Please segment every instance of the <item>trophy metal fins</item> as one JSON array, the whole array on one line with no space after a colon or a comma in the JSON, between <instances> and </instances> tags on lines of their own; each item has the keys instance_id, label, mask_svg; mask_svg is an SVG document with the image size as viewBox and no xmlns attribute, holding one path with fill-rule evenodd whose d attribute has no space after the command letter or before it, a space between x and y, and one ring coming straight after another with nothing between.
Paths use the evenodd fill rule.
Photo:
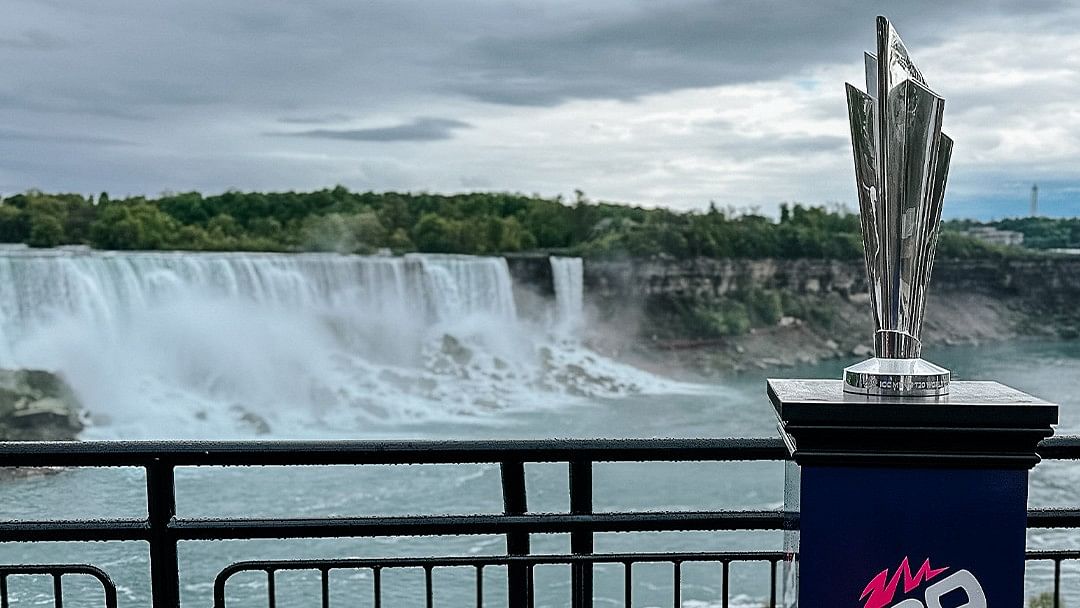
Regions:
<instances>
[{"instance_id":1,"label":"trophy metal fins","mask_svg":"<svg viewBox=\"0 0 1080 608\"><path fill-rule=\"evenodd\" d=\"M847 96L866 265L875 326L875 357L844 370L844 390L852 393L887 396L935 396L947 394L951 372L921 359L920 335L926 295L940 228L941 210L953 142L941 132L944 100L929 88L902 41L885 17L877 18L877 55L865 53L867 93L848 83Z\"/></svg>"}]
</instances>

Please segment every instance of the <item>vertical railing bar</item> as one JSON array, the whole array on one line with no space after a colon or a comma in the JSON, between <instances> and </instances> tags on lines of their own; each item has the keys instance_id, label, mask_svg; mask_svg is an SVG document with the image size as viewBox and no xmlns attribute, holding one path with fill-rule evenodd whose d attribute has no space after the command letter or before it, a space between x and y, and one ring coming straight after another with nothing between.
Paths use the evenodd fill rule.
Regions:
<instances>
[{"instance_id":1,"label":"vertical railing bar","mask_svg":"<svg viewBox=\"0 0 1080 608\"><path fill-rule=\"evenodd\" d=\"M527 564L527 570L528 576L526 581L527 595L527 608L534 608L535 604L535 596L533 564Z\"/></svg>"},{"instance_id":2,"label":"vertical railing bar","mask_svg":"<svg viewBox=\"0 0 1080 608\"><path fill-rule=\"evenodd\" d=\"M117 608L117 593L115 585L111 581L101 580L102 585L105 593L105 604L106 608ZM222 608L224 608L224 602L222 602Z\"/></svg>"},{"instance_id":3,"label":"vertical railing bar","mask_svg":"<svg viewBox=\"0 0 1080 608\"><path fill-rule=\"evenodd\" d=\"M632 562L626 561L628 562L624 562L624 604L625 608L632 608Z\"/></svg>"},{"instance_id":4,"label":"vertical railing bar","mask_svg":"<svg viewBox=\"0 0 1080 608\"><path fill-rule=\"evenodd\" d=\"M152 604L156 608L178 608L180 599L179 570L176 540L171 533L170 524L176 512L175 500L174 467L172 463L156 459L151 463L146 465L147 520L150 528L149 541Z\"/></svg>"},{"instance_id":5,"label":"vertical railing bar","mask_svg":"<svg viewBox=\"0 0 1080 608\"><path fill-rule=\"evenodd\" d=\"M2 574L0 577L0 608L9 608L8 589L8 578L7 574Z\"/></svg>"},{"instance_id":6,"label":"vertical railing bar","mask_svg":"<svg viewBox=\"0 0 1080 608\"><path fill-rule=\"evenodd\" d=\"M53 582L54 604L55 608L63 608L62 572L53 572Z\"/></svg>"},{"instance_id":7,"label":"vertical railing bar","mask_svg":"<svg viewBox=\"0 0 1080 608\"><path fill-rule=\"evenodd\" d=\"M373 568L373 580L374 608L381 608L381 568L377 566Z\"/></svg>"},{"instance_id":8,"label":"vertical railing bar","mask_svg":"<svg viewBox=\"0 0 1080 608\"><path fill-rule=\"evenodd\" d=\"M729 608L729 574L730 570L729 561L726 560L722 562L722 608Z\"/></svg>"},{"instance_id":9,"label":"vertical railing bar","mask_svg":"<svg viewBox=\"0 0 1080 608\"><path fill-rule=\"evenodd\" d=\"M775 559L770 561L770 593L769 608L776 608L777 580L777 562Z\"/></svg>"},{"instance_id":10,"label":"vertical railing bar","mask_svg":"<svg viewBox=\"0 0 1080 608\"><path fill-rule=\"evenodd\" d=\"M483 585L484 567L482 564L476 566L476 608L483 608Z\"/></svg>"},{"instance_id":11,"label":"vertical railing bar","mask_svg":"<svg viewBox=\"0 0 1080 608\"><path fill-rule=\"evenodd\" d=\"M524 462L519 460L510 460L501 462L501 475L504 509L505 515L520 515L527 513L527 500ZM531 569L522 564L510 563L507 567L508 608L526 608ZM528 532L508 532L506 536L507 552L509 556L528 555L530 551L530 540Z\"/></svg>"},{"instance_id":12,"label":"vertical railing bar","mask_svg":"<svg viewBox=\"0 0 1080 608\"><path fill-rule=\"evenodd\" d=\"M673 606L676 608L680 608L682 603L681 600L681 562L676 560L673 564L673 595L674 593L673 602Z\"/></svg>"},{"instance_id":13,"label":"vertical railing bar","mask_svg":"<svg viewBox=\"0 0 1080 608\"><path fill-rule=\"evenodd\" d=\"M1054 595L1053 602L1054 608L1061 608L1060 599L1060 586L1061 564L1062 560L1059 558L1054 559Z\"/></svg>"},{"instance_id":14,"label":"vertical railing bar","mask_svg":"<svg viewBox=\"0 0 1080 608\"><path fill-rule=\"evenodd\" d=\"M570 460L568 473L570 496L570 513L576 515L588 515L593 513L593 462L583 459ZM593 564L589 562L579 562L571 565L572 585L572 608L592 608L593 592ZM594 550L594 537L592 531L573 531L571 535L571 554L576 555L591 555Z\"/></svg>"},{"instance_id":15,"label":"vertical railing bar","mask_svg":"<svg viewBox=\"0 0 1080 608\"><path fill-rule=\"evenodd\" d=\"M321 580L322 602L322 608L329 608L330 604L329 572L329 568L321 569Z\"/></svg>"},{"instance_id":16,"label":"vertical railing bar","mask_svg":"<svg viewBox=\"0 0 1080 608\"><path fill-rule=\"evenodd\" d=\"M267 580L268 603L269 608L275 608L276 604L276 595L275 572L273 569L267 569L267 574L268 582Z\"/></svg>"},{"instance_id":17,"label":"vertical railing bar","mask_svg":"<svg viewBox=\"0 0 1080 608\"><path fill-rule=\"evenodd\" d=\"M425 573L425 586L426 608L433 608L433 574L432 576L433 567L429 565L424 567Z\"/></svg>"}]
</instances>

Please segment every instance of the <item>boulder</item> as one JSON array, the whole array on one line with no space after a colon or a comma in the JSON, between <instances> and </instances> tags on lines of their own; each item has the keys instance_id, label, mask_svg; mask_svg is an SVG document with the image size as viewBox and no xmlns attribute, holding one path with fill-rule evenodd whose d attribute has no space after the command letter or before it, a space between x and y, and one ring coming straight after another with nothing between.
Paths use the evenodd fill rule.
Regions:
<instances>
[{"instance_id":1,"label":"boulder","mask_svg":"<svg viewBox=\"0 0 1080 608\"><path fill-rule=\"evenodd\" d=\"M71 387L57 374L39 370L0 370L0 440L75 440L83 427L80 415L81 407Z\"/></svg>"},{"instance_id":2,"label":"boulder","mask_svg":"<svg viewBox=\"0 0 1080 608\"><path fill-rule=\"evenodd\" d=\"M851 352L852 355L858 357L869 357L873 356L875 352L873 347L863 344L861 344L854 347Z\"/></svg>"}]
</instances>

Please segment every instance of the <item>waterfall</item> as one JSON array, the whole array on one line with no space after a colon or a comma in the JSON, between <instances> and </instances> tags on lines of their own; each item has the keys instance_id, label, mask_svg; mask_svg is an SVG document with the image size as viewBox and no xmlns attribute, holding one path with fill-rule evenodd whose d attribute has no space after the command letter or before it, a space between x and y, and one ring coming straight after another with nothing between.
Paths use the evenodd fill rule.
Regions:
<instances>
[{"instance_id":1,"label":"waterfall","mask_svg":"<svg viewBox=\"0 0 1080 608\"><path fill-rule=\"evenodd\" d=\"M556 320L561 331L574 335L580 330L583 324L583 263L581 258L557 257L553 256L549 258L551 266L556 303Z\"/></svg>"},{"instance_id":2,"label":"waterfall","mask_svg":"<svg viewBox=\"0 0 1080 608\"><path fill-rule=\"evenodd\" d=\"M388 425L476 421L510 408L540 408L594 396L610 397L668 386L647 374L603 358L574 343L549 340L550 330L518 320L509 270L504 258L416 254L401 257L316 254L145 252L102 252L79 248L46 250L0 247L0 367L29 367L58 371L69 381L90 414L89 438L227 437L271 430L276 436L357 436ZM581 318L581 261L554 258L560 324Z\"/></svg>"},{"instance_id":3,"label":"waterfall","mask_svg":"<svg viewBox=\"0 0 1080 608\"><path fill-rule=\"evenodd\" d=\"M506 264L502 258L422 255L395 257L344 256L331 254L147 253L94 252L75 250L32 250L11 247L0 254L0 337L7 357L13 346L43 324L59 316L71 316L97 324L110 325L135 312L195 291L206 297L237 298L280 307L303 308L346 305L361 299L369 313L402 312L429 323L480 313L511 321L515 316L512 288Z\"/></svg>"}]
</instances>

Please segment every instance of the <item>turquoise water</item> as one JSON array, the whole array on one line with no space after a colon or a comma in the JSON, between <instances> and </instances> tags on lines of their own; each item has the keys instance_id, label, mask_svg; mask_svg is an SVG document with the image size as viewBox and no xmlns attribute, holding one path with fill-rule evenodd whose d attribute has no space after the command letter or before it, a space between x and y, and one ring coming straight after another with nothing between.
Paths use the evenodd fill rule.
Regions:
<instances>
[{"instance_id":1,"label":"turquoise water","mask_svg":"<svg viewBox=\"0 0 1080 608\"><path fill-rule=\"evenodd\" d=\"M178 471L178 509L180 516L294 516L497 512L501 509L498 468L491 465L454 466L185 469ZM689 394L594 399L507 412L481 419L409 425L356 434L356 438L712 437L773 436L776 424L764 393L766 375L789 377L836 377L844 362L832 361L817 365L714 380ZM597 464L595 475L595 509L780 508L784 473L780 463L686 463L682 464ZM181 544L183 602L190 606L209 606L214 575L225 565L240 559L451 554L498 554L505 550L502 537L460 537L444 539L372 539L317 541L194 542ZM931 350L927 357L954 370L956 379L993 379L1063 404L1059 434L1080 434L1080 343L1023 343ZM137 470L80 469L0 485L3 518L144 517L142 472ZM91 561L106 569L120 585L122 605L148 606L147 549L140 543L95 543L0 546L0 562ZM596 551L780 549L779 533L737 533L605 534L598 537ZM1031 476L1032 506L1080 506L1080 464L1051 462L1040 465ZM530 465L527 471L530 510L566 511L567 471L563 465ZM719 578L716 566L685 567L683 605L698 608L718 606ZM636 568L635 606L670 606L670 566ZM768 590L761 567L746 565L733 569L734 606L759 607ZM473 591L471 573L446 571L436 575L436 606L468 606ZM420 572L405 572L385 578L386 606L422 606ZM317 578L282 574L278 606L316 606ZM553 568L538 571L538 606L566 606L569 595L565 571ZM353 606L369 606L370 579L343 573L332 578L332 594ZM621 602L621 569L601 566L597 574L598 607ZM261 577L237 577L230 588L238 606L266 605ZM1080 547L1080 532L1044 531L1028 535L1032 548ZM47 600L48 582L13 581L13 588L28 602ZM534 536L535 552L567 551L569 542L565 535ZM1064 576L1069 604L1080 604L1080 569L1067 565ZM1048 567L1029 567L1029 595L1049 588ZM490 591L497 588L498 573L492 573ZM502 600L489 592L492 607ZM84 583L75 581L69 589L76 591Z\"/></svg>"}]
</instances>

